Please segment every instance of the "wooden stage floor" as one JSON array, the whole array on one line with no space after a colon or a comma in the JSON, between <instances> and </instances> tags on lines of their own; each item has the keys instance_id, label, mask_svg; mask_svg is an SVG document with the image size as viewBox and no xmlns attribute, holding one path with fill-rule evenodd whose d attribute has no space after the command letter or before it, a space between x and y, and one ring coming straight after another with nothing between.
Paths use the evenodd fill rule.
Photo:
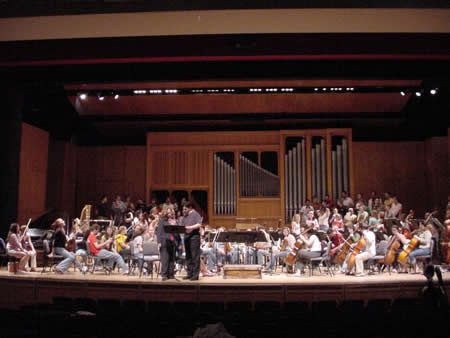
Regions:
<instances>
[{"instance_id":1,"label":"wooden stage floor","mask_svg":"<svg viewBox=\"0 0 450 338\"><path fill-rule=\"evenodd\" d=\"M0 308L18 308L25 305L40 303L51 303L54 297L105 299L137 299L149 301L177 302L182 301L196 302L277 301L282 303L290 301L305 301L309 302L329 300L340 302L347 300L357 300L413 298L418 296L426 281L424 275L410 274L384 273L361 277L347 276L339 273L333 277L315 271L313 277L308 275L296 277L279 272L273 275L263 274L262 279L225 279L221 276L203 277L198 281L181 281L182 275L177 276L179 281L171 280L163 282L160 277L152 279L150 277L124 276L117 273L106 275L102 272L84 275L71 269L62 276L50 272L44 273L10 274L3 268L0 272ZM445 272L443 276L446 290L450 295L450 272Z\"/></svg>"}]
</instances>

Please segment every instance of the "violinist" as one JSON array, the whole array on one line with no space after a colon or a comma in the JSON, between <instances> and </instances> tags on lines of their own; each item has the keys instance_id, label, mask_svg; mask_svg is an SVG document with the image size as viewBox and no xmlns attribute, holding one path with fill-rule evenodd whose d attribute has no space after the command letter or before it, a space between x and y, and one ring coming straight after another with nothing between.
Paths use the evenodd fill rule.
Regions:
<instances>
[{"instance_id":1,"label":"violinist","mask_svg":"<svg viewBox=\"0 0 450 338\"><path fill-rule=\"evenodd\" d=\"M113 239L114 239L113 233L113 229L111 226L107 226L105 230L103 235L102 235L100 243L102 244L104 243L103 249L110 251L116 252L115 247L115 243Z\"/></svg>"},{"instance_id":2,"label":"violinist","mask_svg":"<svg viewBox=\"0 0 450 338\"><path fill-rule=\"evenodd\" d=\"M293 234L291 234L288 227L284 227L286 228L283 228L283 237L284 235L283 241L282 241L280 246L277 246L279 250L280 251L275 254L273 254L270 260L265 269L265 272L272 272L273 269L276 262L278 258L283 257L287 257L289 253L293 248L295 244L296 240Z\"/></svg>"},{"instance_id":3,"label":"violinist","mask_svg":"<svg viewBox=\"0 0 450 338\"><path fill-rule=\"evenodd\" d=\"M338 249L345 241L345 240L342 234L334 228L330 228L327 233L329 238L331 242L331 249L330 256L333 257L336 253Z\"/></svg>"},{"instance_id":4,"label":"violinist","mask_svg":"<svg viewBox=\"0 0 450 338\"><path fill-rule=\"evenodd\" d=\"M258 226L258 231L263 233L265 237L266 240L261 242L256 242L255 245L256 252L257 258L257 264L259 265L263 265L264 257L269 256L270 254L271 243L270 236L265 230L265 226L260 226L259 228Z\"/></svg>"},{"instance_id":5,"label":"violinist","mask_svg":"<svg viewBox=\"0 0 450 338\"><path fill-rule=\"evenodd\" d=\"M303 230L304 234L299 236L299 239L304 242L304 249L300 249L297 255L297 259L296 263L297 271L296 276L299 276L304 273L304 266L311 258L315 258L320 257L322 249L321 243L314 230L305 232Z\"/></svg>"},{"instance_id":6,"label":"violinist","mask_svg":"<svg viewBox=\"0 0 450 338\"><path fill-rule=\"evenodd\" d=\"M424 226L422 222L419 223L419 229L416 231L420 234L418 236L420 240L419 246L409 254L410 263L414 266L415 273L421 273L416 263L416 256L422 256L429 255L432 249L431 244L432 234L430 230L431 225Z\"/></svg>"},{"instance_id":7,"label":"violinist","mask_svg":"<svg viewBox=\"0 0 450 338\"><path fill-rule=\"evenodd\" d=\"M76 258L76 255L66 250L66 242L68 238L65 233L65 223L63 219L59 218L52 224L52 228L56 228L54 235L54 243L52 252L49 256L56 254L66 258L53 268L54 272L61 274L64 274L73 262L76 266L81 272L87 271L81 265Z\"/></svg>"},{"instance_id":8,"label":"violinist","mask_svg":"<svg viewBox=\"0 0 450 338\"><path fill-rule=\"evenodd\" d=\"M359 253L355 258L355 264L356 268L355 275L357 277L361 277L365 276L363 272L364 271L363 262L376 255L376 240L375 235L369 228L368 224L364 222L363 227L363 231L362 231L366 244L363 252Z\"/></svg>"},{"instance_id":9,"label":"violinist","mask_svg":"<svg viewBox=\"0 0 450 338\"><path fill-rule=\"evenodd\" d=\"M311 228L315 229L313 230L318 230L319 228L319 224L317 220L314 216L314 212L315 211L311 210L307 212L306 227Z\"/></svg>"},{"instance_id":10,"label":"violinist","mask_svg":"<svg viewBox=\"0 0 450 338\"><path fill-rule=\"evenodd\" d=\"M291 226L291 232L294 236L298 236L300 234L300 230L301 216L300 214L295 214L292 219Z\"/></svg>"},{"instance_id":11,"label":"violinist","mask_svg":"<svg viewBox=\"0 0 450 338\"><path fill-rule=\"evenodd\" d=\"M206 241L204 235L202 235L201 238L201 247L200 245L201 252L200 257L201 255L201 259L206 260L206 267L204 271L202 271L202 275L206 277L213 276L215 276L214 275L213 271L215 267L217 262L216 257L214 254L214 249L211 245L210 247L210 242Z\"/></svg>"}]
</instances>

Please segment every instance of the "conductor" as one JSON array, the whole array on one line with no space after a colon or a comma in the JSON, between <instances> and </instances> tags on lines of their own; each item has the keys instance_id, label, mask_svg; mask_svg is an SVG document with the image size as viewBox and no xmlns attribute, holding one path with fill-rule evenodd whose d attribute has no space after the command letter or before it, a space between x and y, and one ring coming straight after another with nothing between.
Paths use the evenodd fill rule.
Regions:
<instances>
[{"instance_id":1,"label":"conductor","mask_svg":"<svg viewBox=\"0 0 450 338\"><path fill-rule=\"evenodd\" d=\"M190 280L192 281L199 280L200 264L200 231L199 231L202 222L202 218L198 212L193 209L191 202L187 202L183 208L183 213L184 217L182 218L181 225L184 225L186 231L184 237L184 241L186 256L187 276L182 279L186 280Z\"/></svg>"}]
</instances>

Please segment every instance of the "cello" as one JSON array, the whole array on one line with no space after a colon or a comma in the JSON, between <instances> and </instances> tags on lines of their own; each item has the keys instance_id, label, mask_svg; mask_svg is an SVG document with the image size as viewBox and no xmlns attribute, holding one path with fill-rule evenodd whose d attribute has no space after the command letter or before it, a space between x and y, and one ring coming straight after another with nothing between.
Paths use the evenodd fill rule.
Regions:
<instances>
[{"instance_id":1,"label":"cello","mask_svg":"<svg viewBox=\"0 0 450 338\"><path fill-rule=\"evenodd\" d=\"M389 240L386 253L384 259L384 264L387 265L392 265L395 259L395 255L398 250L401 246L401 242L393 235L392 234L392 238Z\"/></svg>"},{"instance_id":2,"label":"cello","mask_svg":"<svg viewBox=\"0 0 450 338\"><path fill-rule=\"evenodd\" d=\"M401 264L401 265L405 265L408 257L411 252L417 248L420 243L420 241L419 237L415 236L410 240L409 244L408 242L408 247L401 252L398 257L397 262Z\"/></svg>"},{"instance_id":3,"label":"cello","mask_svg":"<svg viewBox=\"0 0 450 338\"><path fill-rule=\"evenodd\" d=\"M294 247L285 259L285 263L290 266L293 266L295 262L298 252L298 251L304 247L305 242L303 241L299 238L295 243ZM314 228L312 227L311 227L307 229L300 234L299 237L304 234L308 232Z\"/></svg>"},{"instance_id":4,"label":"cello","mask_svg":"<svg viewBox=\"0 0 450 338\"><path fill-rule=\"evenodd\" d=\"M361 236L361 238L354 248L353 246L352 252L348 260L347 261L347 271L351 271L355 263L355 259L357 255L361 253L361 252L364 248L366 244L366 242L364 236Z\"/></svg>"},{"instance_id":5,"label":"cello","mask_svg":"<svg viewBox=\"0 0 450 338\"><path fill-rule=\"evenodd\" d=\"M351 245L353 244L353 240L349 237L342 245L342 246L338 254L336 254L334 260L333 259L333 264L341 265L343 264L348 253L351 249Z\"/></svg>"}]
</instances>

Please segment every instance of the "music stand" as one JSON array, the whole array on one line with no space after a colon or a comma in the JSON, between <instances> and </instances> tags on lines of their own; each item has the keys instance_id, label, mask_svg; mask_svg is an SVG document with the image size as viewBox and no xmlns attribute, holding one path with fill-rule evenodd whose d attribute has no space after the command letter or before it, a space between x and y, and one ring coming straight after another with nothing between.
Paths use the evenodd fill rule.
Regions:
<instances>
[{"instance_id":1,"label":"music stand","mask_svg":"<svg viewBox=\"0 0 450 338\"><path fill-rule=\"evenodd\" d=\"M185 226L183 225L165 225L164 228L165 232L168 233L172 233L181 234L186 232Z\"/></svg>"},{"instance_id":2,"label":"music stand","mask_svg":"<svg viewBox=\"0 0 450 338\"><path fill-rule=\"evenodd\" d=\"M259 241L260 242L267 241L263 233L259 231L240 231L242 232L235 231L230 232L221 232L218 237L216 241L224 243L227 242L234 242L239 243L252 244ZM240 262L240 250L238 246L238 258Z\"/></svg>"}]
</instances>

